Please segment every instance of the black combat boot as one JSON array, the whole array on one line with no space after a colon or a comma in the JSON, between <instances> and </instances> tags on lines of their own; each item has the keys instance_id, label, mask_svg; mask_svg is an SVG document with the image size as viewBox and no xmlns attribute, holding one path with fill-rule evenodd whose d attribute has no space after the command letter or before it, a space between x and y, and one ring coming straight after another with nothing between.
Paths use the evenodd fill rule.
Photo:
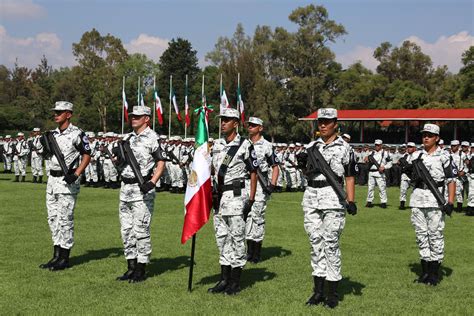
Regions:
<instances>
[{"instance_id":1,"label":"black combat boot","mask_svg":"<svg viewBox=\"0 0 474 316\"><path fill-rule=\"evenodd\" d=\"M146 275L145 270L146 264L144 263L137 263L136 267L132 275L129 280L130 283L138 283L146 280Z\"/></svg>"},{"instance_id":2,"label":"black combat boot","mask_svg":"<svg viewBox=\"0 0 474 316\"><path fill-rule=\"evenodd\" d=\"M367 202L365 206L365 207L370 208L374 207L373 206L372 202Z\"/></svg>"},{"instance_id":3,"label":"black combat boot","mask_svg":"<svg viewBox=\"0 0 474 316\"><path fill-rule=\"evenodd\" d=\"M387 208L387 204L385 203L381 203L381 208L386 209Z\"/></svg>"},{"instance_id":4,"label":"black combat boot","mask_svg":"<svg viewBox=\"0 0 474 316\"><path fill-rule=\"evenodd\" d=\"M406 209L405 205L405 201L400 201L399 211L400 210L405 210Z\"/></svg>"},{"instance_id":5,"label":"black combat boot","mask_svg":"<svg viewBox=\"0 0 474 316\"><path fill-rule=\"evenodd\" d=\"M42 183L43 176L39 176L37 183Z\"/></svg>"},{"instance_id":6,"label":"black combat boot","mask_svg":"<svg viewBox=\"0 0 474 316\"><path fill-rule=\"evenodd\" d=\"M260 262L261 258L261 254L262 242L253 242L255 243L254 248L253 256L251 261L254 263L256 263Z\"/></svg>"},{"instance_id":7,"label":"black combat boot","mask_svg":"<svg viewBox=\"0 0 474 316\"><path fill-rule=\"evenodd\" d=\"M234 295L238 294L241 290L240 285L240 279L242 270L241 266L237 268L232 268L231 274L230 283L225 290L225 294L230 295Z\"/></svg>"},{"instance_id":8,"label":"black combat boot","mask_svg":"<svg viewBox=\"0 0 474 316\"><path fill-rule=\"evenodd\" d=\"M15 180L12 182L19 182L19 176L15 176Z\"/></svg>"},{"instance_id":9,"label":"black combat boot","mask_svg":"<svg viewBox=\"0 0 474 316\"><path fill-rule=\"evenodd\" d=\"M328 281L328 291L327 298L325 302L325 305L330 308L332 309L336 307L338 305L339 301L339 296L337 292L337 289L339 281Z\"/></svg>"},{"instance_id":10,"label":"black combat boot","mask_svg":"<svg viewBox=\"0 0 474 316\"><path fill-rule=\"evenodd\" d=\"M232 271L231 266L223 265L221 265L221 276L219 282L213 287L208 289L209 294L210 293L220 293L224 292L226 288L229 284L230 283L231 271Z\"/></svg>"},{"instance_id":11,"label":"black combat boot","mask_svg":"<svg viewBox=\"0 0 474 316\"><path fill-rule=\"evenodd\" d=\"M426 283L429 276L428 271L428 262L424 260L422 260L420 261L422 270L420 275L419 278L414 280L414 282L421 283Z\"/></svg>"},{"instance_id":12,"label":"black combat boot","mask_svg":"<svg viewBox=\"0 0 474 316\"><path fill-rule=\"evenodd\" d=\"M137 264L137 260L136 258L134 259L127 259L127 263L128 267L127 271L121 276L117 277L116 280L120 281L124 281L129 280L132 276L136 268Z\"/></svg>"},{"instance_id":13,"label":"black combat boot","mask_svg":"<svg viewBox=\"0 0 474 316\"><path fill-rule=\"evenodd\" d=\"M37 177L35 176L33 176L32 183L37 183Z\"/></svg>"},{"instance_id":14,"label":"black combat boot","mask_svg":"<svg viewBox=\"0 0 474 316\"><path fill-rule=\"evenodd\" d=\"M52 266L58 261L60 252L60 246L55 245L53 248L53 257L46 263L40 264L39 267L43 269L48 269Z\"/></svg>"},{"instance_id":15,"label":"black combat boot","mask_svg":"<svg viewBox=\"0 0 474 316\"><path fill-rule=\"evenodd\" d=\"M84 185L84 187L90 187L91 186L91 182L87 181L86 181Z\"/></svg>"},{"instance_id":16,"label":"black combat boot","mask_svg":"<svg viewBox=\"0 0 474 316\"><path fill-rule=\"evenodd\" d=\"M306 305L307 305L311 306L320 304L324 302L324 285L325 279L326 278L322 277L313 276L313 280L314 284L313 293L306 303Z\"/></svg>"},{"instance_id":17,"label":"black combat boot","mask_svg":"<svg viewBox=\"0 0 474 316\"><path fill-rule=\"evenodd\" d=\"M253 256L254 252L255 242L252 240L247 240L247 253L246 260L251 262L253 260Z\"/></svg>"},{"instance_id":18,"label":"black combat boot","mask_svg":"<svg viewBox=\"0 0 474 316\"><path fill-rule=\"evenodd\" d=\"M428 275L427 279L426 284L433 286L435 286L440 283L439 274L439 270L441 263L437 261L430 261L432 262L428 262Z\"/></svg>"},{"instance_id":19,"label":"black combat boot","mask_svg":"<svg viewBox=\"0 0 474 316\"><path fill-rule=\"evenodd\" d=\"M25 182L25 176L22 176L21 178L21 182Z\"/></svg>"},{"instance_id":20,"label":"black combat boot","mask_svg":"<svg viewBox=\"0 0 474 316\"><path fill-rule=\"evenodd\" d=\"M462 209L463 203L459 203L458 201L457 206L456 212L460 213L461 211L462 213Z\"/></svg>"},{"instance_id":21,"label":"black combat boot","mask_svg":"<svg viewBox=\"0 0 474 316\"><path fill-rule=\"evenodd\" d=\"M69 261L70 249L60 248L59 257L58 261L48 269L50 269L50 271L58 271L63 270L67 268L69 268Z\"/></svg>"}]
</instances>

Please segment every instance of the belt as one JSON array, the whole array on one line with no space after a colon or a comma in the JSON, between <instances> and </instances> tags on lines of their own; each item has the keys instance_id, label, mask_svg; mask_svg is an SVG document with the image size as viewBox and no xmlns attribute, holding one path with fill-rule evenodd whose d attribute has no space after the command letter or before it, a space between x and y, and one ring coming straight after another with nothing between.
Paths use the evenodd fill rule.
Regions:
<instances>
[{"instance_id":1,"label":"belt","mask_svg":"<svg viewBox=\"0 0 474 316\"><path fill-rule=\"evenodd\" d=\"M132 184L139 183L138 178L134 177L135 178L130 178L122 177L122 182L126 184ZM143 178L145 182L149 181L151 179L151 175L146 175L148 176L144 176Z\"/></svg>"},{"instance_id":2,"label":"belt","mask_svg":"<svg viewBox=\"0 0 474 316\"><path fill-rule=\"evenodd\" d=\"M415 187L416 188L420 189L427 190L429 189L427 185L423 182L420 182L416 184ZM443 187L444 185L444 181L439 181L441 182L436 182L436 186L439 187Z\"/></svg>"},{"instance_id":3,"label":"belt","mask_svg":"<svg viewBox=\"0 0 474 316\"><path fill-rule=\"evenodd\" d=\"M62 170L50 170L50 176L56 177L60 177L64 176L64 174ZM75 172L76 170L77 169L73 169L69 172L71 172L71 174Z\"/></svg>"},{"instance_id":4,"label":"belt","mask_svg":"<svg viewBox=\"0 0 474 316\"><path fill-rule=\"evenodd\" d=\"M313 188L321 188L326 187L331 185L326 181L324 180L311 180L309 181L308 182L308 186L312 187Z\"/></svg>"},{"instance_id":5,"label":"belt","mask_svg":"<svg viewBox=\"0 0 474 316\"><path fill-rule=\"evenodd\" d=\"M234 187L231 183L230 185L226 185L222 186L222 192L229 191L233 191L234 189ZM240 182L240 188L245 188L245 182Z\"/></svg>"}]
</instances>

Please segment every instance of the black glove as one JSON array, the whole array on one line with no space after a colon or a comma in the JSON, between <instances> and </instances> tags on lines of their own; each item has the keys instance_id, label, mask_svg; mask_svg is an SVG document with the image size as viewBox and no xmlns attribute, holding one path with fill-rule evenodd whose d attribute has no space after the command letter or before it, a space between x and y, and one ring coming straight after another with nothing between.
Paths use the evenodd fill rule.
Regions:
<instances>
[{"instance_id":1,"label":"black glove","mask_svg":"<svg viewBox=\"0 0 474 316\"><path fill-rule=\"evenodd\" d=\"M272 184L270 184L268 188L268 194L271 195L274 191L275 190L275 186Z\"/></svg>"},{"instance_id":2,"label":"black glove","mask_svg":"<svg viewBox=\"0 0 474 316\"><path fill-rule=\"evenodd\" d=\"M357 207L355 203L353 202L348 202L347 211L348 213L352 215L356 215L357 213Z\"/></svg>"},{"instance_id":3,"label":"black glove","mask_svg":"<svg viewBox=\"0 0 474 316\"><path fill-rule=\"evenodd\" d=\"M441 211L443 212L449 216L451 216L452 213L454 209L454 207L452 203L447 203L446 205L442 206Z\"/></svg>"},{"instance_id":4,"label":"black glove","mask_svg":"<svg viewBox=\"0 0 474 316\"><path fill-rule=\"evenodd\" d=\"M254 205L254 200L250 200L244 205L243 214L244 221L246 221L251 210L253 203Z\"/></svg>"},{"instance_id":5,"label":"black glove","mask_svg":"<svg viewBox=\"0 0 474 316\"><path fill-rule=\"evenodd\" d=\"M143 194L145 194L151 190L155 188L155 184L153 182L149 181L148 181L140 185L140 189Z\"/></svg>"},{"instance_id":6,"label":"black glove","mask_svg":"<svg viewBox=\"0 0 474 316\"><path fill-rule=\"evenodd\" d=\"M73 173L74 174L68 174L64 176L64 181L69 185L75 182L78 178L78 176Z\"/></svg>"}]
</instances>

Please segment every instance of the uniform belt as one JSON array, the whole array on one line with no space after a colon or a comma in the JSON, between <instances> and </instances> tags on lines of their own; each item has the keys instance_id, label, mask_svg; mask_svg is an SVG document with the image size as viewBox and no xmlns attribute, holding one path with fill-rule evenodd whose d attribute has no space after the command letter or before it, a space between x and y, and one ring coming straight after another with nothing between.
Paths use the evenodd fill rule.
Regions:
<instances>
[{"instance_id":1,"label":"uniform belt","mask_svg":"<svg viewBox=\"0 0 474 316\"><path fill-rule=\"evenodd\" d=\"M420 189L427 190L429 189L427 185L423 182L420 182L416 184L415 187L416 188ZM436 186L439 187L443 187L444 185L444 181L439 181L441 182L436 182Z\"/></svg>"},{"instance_id":2,"label":"uniform belt","mask_svg":"<svg viewBox=\"0 0 474 316\"><path fill-rule=\"evenodd\" d=\"M60 177L64 176L64 174L62 170L50 170L50 176L55 177ZM70 174L73 174L76 170L77 169L71 169Z\"/></svg>"},{"instance_id":3,"label":"uniform belt","mask_svg":"<svg viewBox=\"0 0 474 316\"><path fill-rule=\"evenodd\" d=\"M222 192L228 191L232 191L234 190L234 186L231 184L227 185L222 186ZM245 182L240 182L240 188L245 188Z\"/></svg>"},{"instance_id":4,"label":"uniform belt","mask_svg":"<svg viewBox=\"0 0 474 316\"><path fill-rule=\"evenodd\" d=\"M321 188L326 187L331 185L326 181L324 180L311 180L309 181L308 182L308 186L312 187L313 188Z\"/></svg>"},{"instance_id":5,"label":"uniform belt","mask_svg":"<svg viewBox=\"0 0 474 316\"><path fill-rule=\"evenodd\" d=\"M126 184L132 184L139 183L138 178L130 178L122 177L122 182ZM149 181L151 179L151 175L146 175L148 176L144 176L143 178L145 182Z\"/></svg>"}]
</instances>

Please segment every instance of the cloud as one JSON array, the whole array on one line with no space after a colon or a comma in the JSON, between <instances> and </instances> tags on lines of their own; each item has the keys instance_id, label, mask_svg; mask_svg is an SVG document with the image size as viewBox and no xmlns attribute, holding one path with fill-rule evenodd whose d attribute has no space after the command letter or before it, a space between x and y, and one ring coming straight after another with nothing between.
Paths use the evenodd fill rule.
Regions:
<instances>
[{"instance_id":1,"label":"cloud","mask_svg":"<svg viewBox=\"0 0 474 316\"><path fill-rule=\"evenodd\" d=\"M145 54L149 58L157 62L162 54L168 47L169 40L156 37L141 33L136 39L133 39L128 43L124 45L128 52L132 54L137 53Z\"/></svg>"},{"instance_id":2,"label":"cloud","mask_svg":"<svg viewBox=\"0 0 474 316\"><path fill-rule=\"evenodd\" d=\"M46 10L41 6L35 3L31 0L0 0L0 16L4 19L14 20L17 19L25 19L40 18L46 16Z\"/></svg>"},{"instance_id":3,"label":"cloud","mask_svg":"<svg viewBox=\"0 0 474 316\"><path fill-rule=\"evenodd\" d=\"M56 33L39 33L33 37L29 37L23 38L10 36L2 25L0 25L0 64L4 64L8 67L12 67L17 59L19 65L34 68L39 64L43 55L45 55L49 64L56 68L63 66L70 66L75 64L75 62L71 52L65 52L62 47L62 41Z\"/></svg>"},{"instance_id":4,"label":"cloud","mask_svg":"<svg viewBox=\"0 0 474 316\"><path fill-rule=\"evenodd\" d=\"M474 36L470 35L467 31L462 31L458 33L450 36L440 36L434 43L430 43L414 35L404 39L415 43L421 47L422 52L430 56L434 67L445 65L447 65L449 70L454 73L457 73L462 66L461 59L463 52L467 50L470 46L474 45ZM337 55L336 59L345 67L349 66L357 61L361 61L363 65L370 69L374 70L379 63L371 56L376 48L370 47L358 46L353 50L346 53ZM398 46L402 45L402 41Z\"/></svg>"}]
</instances>

